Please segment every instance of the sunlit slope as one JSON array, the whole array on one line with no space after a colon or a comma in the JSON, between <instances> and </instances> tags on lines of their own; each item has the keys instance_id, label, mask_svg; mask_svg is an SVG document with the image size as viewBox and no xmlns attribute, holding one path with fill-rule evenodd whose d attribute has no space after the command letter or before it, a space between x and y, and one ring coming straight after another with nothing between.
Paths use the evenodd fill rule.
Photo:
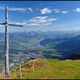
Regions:
<instances>
[{"instance_id":1,"label":"sunlit slope","mask_svg":"<svg viewBox=\"0 0 80 80\"><path fill-rule=\"evenodd\" d=\"M38 60L31 61L27 63L22 64L20 68L20 66L16 67L10 71L10 78L13 79L17 79L21 78L26 79L43 79L44 78L49 79L53 78L54 79L80 79L80 60L59 60L45 59L41 59L43 60L36 59ZM31 66L33 66L32 62L34 62L34 68Z\"/></svg>"}]
</instances>

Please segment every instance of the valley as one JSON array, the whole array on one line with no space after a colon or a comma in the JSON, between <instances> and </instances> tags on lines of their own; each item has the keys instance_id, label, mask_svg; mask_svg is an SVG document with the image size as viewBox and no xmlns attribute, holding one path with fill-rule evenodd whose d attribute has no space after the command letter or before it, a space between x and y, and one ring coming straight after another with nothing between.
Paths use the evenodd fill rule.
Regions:
<instances>
[{"instance_id":1,"label":"valley","mask_svg":"<svg viewBox=\"0 0 80 80\"><path fill-rule=\"evenodd\" d=\"M21 64L19 63L24 63L26 61L33 60L33 59L41 57L42 58L55 59L59 60L70 59L80 59L80 44L79 46L80 42L80 36L79 31L53 31L44 32L40 31L36 32L35 31L27 32L23 31L25 32L19 32L9 33L9 42L10 56L9 54L10 58L10 66L11 68L15 66ZM1 68L1 71L4 70L4 67L1 67L3 66L4 66L4 55L5 55L4 50L4 33L0 33L0 38L1 36L0 43L0 60L2 63L0 68Z\"/></svg>"}]
</instances>

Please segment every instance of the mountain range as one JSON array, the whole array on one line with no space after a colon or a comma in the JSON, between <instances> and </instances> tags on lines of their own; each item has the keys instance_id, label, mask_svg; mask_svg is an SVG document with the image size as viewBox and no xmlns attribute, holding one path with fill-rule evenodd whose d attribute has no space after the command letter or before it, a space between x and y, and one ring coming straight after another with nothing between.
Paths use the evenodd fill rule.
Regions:
<instances>
[{"instance_id":1,"label":"mountain range","mask_svg":"<svg viewBox=\"0 0 80 80\"><path fill-rule=\"evenodd\" d=\"M80 59L80 31L49 31L45 32L39 31L33 31L29 32L23 31L25 32L19 32L9 33L9 45L10 59L11 66L13 64L11 63L18 64L28 60L33 59L37 57L42 57L56 59L61 59L59 60L66 59ZM0 60L3 61L4 61L4 54L5 56L4 49L4 33L0 33Z\"/></svg>"}]
</instances>

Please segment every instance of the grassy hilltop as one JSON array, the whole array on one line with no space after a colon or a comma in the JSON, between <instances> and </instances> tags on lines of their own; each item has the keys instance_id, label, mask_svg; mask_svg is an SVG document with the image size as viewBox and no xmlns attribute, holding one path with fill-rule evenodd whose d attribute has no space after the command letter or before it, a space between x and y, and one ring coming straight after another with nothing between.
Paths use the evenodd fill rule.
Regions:
<instances>
[{"instance_id":1,"label":"grassy hilltop","mask_svg":"<svg viewBox=\"0 0 80 80\"><path fill-rule=\"evenodd\" d=\"M38 66L35 66L34 71L32 71L32 69L27 68L29 69L26 68L29 62L27 63L25 63L21 65L22 67L21 73L23 73L21 75L23 76L21 78L24 79L44 79L42 78L47 79L52 79L50 78L55 79L80 79L80 60L58 60L46 59L41 60L45 62L44 66L45 65L43 69ZM10 79L20 79L20 75L19 72L20 72L19 69L20 71L19 67L17 67L13 68L10 72L10 76L11 74ZM2 78L3 74L1 76L0 74L0 78Z\"/></svg>"}]
</instances>

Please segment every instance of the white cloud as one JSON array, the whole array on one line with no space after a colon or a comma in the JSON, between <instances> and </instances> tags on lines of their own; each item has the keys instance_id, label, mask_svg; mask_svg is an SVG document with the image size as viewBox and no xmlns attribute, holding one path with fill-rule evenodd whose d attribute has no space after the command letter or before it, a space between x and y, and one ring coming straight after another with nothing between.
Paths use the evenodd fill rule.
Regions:
<instances>
[{"instance_id":1,"label":"white cloud","mask_svg":"<svg viewBox=\"0 0 80 80\"><path fill-rule=\"evenodd\" d=\"M64 10L56 9L51 10L56 13L61 13L65 14L69 12L68 10Z\"/></svg>"},{"instance_id":2,"label":"white cloud","mask_svg":"<svg viewBox=\"0 0 80 80\"><path fill-rule=\"evenodd\" d=\"M53 8L55 9L44 8L40 10L41 14L45 14L52 13L61 13L65 14L69 12L68 10L63 10L57 9Z\"/></svg>"},{"instance_id":3,"label":"white cloud","mask_svg":"<svg viewBox=\"0 0 80 80\"><path fill-rule=\"evenodd\" d=\"M4 10L5 8L4 7L0 7L0 10Z\"/></svg>"},{"instance_id":4,"label":"white cloud","mask_svg":"<svg viewBox=\"0 0 80 80\"><path fill-rule=\"evenodd\" d=\"M8 10L13 11L29 11L27 10L32 11L32 8L8 8Z\"/></svg>"},{"instance_id":5,"label":"white cloud","mask_svg":"<svg viewBox=\"0 0 80 80\"><path fill-rule=\"evenodd\" d=\"M30 7L27 9L30 10L32 13L32 8Z\"/></svg>"},{"instance_id":6,"label":"white cloud","mask_svg":"<svg viewBox=\"0 0 80 80\"><path fill-rule=\"evenodd\" d=\"M48 21L55 21L59 19L56 18L50 18L52 19L48 19Z\"/></svg>"},{"instance_id":7,"label":"white cloud","mask_svg":"<svg viewBox=\"0 0 80 80\"><path fill-rule=\"evenodd\" d=\"M0 27L3 27L5 25L0 25Z\"/></svg>"},{"instance_id":8,"label":"white cloud","mask_svg":"<svg viewBox=\"0 0 80 80\"><path fill-rule=\"evenodd\" d=\"M80 13L80 8L77 8L73 11Z\"/></svg>"},{"instance_id":9,"label":"white cloud","mask_svg":"<svg viewBox=\"0 0 80 80\"><path fill-rule=\"evenodd\" d=\"M61 11L61 13L65 14L69 12L70 11Z\"/></svg>"},{"instance_id":10,"label":"white cloud","mask_svg":"<svg viewBox=\"0 0 80 80\"><path fill-rule=\"evenodd\" d=\"M30 20L26 21L25 20L23 24L26 26L43 26L52 24L52 22L58 20L57 18L50 18L47 16L37 16L39 17L35 17Z\"/></svg>"},{"instance_id":11,"label":"white cloud","mask_svg":"<svg viewBox=\"0 0 80 80\"><path fill-rule=\"evenodd\" d=\"M40 10L41 14L45 14L52 13L52 10L48 8L44 8Z\"/></svg>"},{"instance_id":12,"label":"white cloud","mask_svg":"<svg viewBox=\"0 0 80 80\"><path fill-rule=\"evenodd\" d=\"M58 9L53 9L52 11L56 13L59 13L61 11Z\"/></svg>"},{"instance_id":13,"label":"white cloud","mask_svg":"<svg viewBox=\"0 0 80 80\"><path fill-rule=\"evenodd\" d=\"M8 7L8 10L11 11L18 11L22 12L27 11L32 11L32 8L31 7L27 8L19 8L15 7L15 8ZM0 7L0 10L4 10L6 8L4 7Z\"/></svg>"}]
</instances>

